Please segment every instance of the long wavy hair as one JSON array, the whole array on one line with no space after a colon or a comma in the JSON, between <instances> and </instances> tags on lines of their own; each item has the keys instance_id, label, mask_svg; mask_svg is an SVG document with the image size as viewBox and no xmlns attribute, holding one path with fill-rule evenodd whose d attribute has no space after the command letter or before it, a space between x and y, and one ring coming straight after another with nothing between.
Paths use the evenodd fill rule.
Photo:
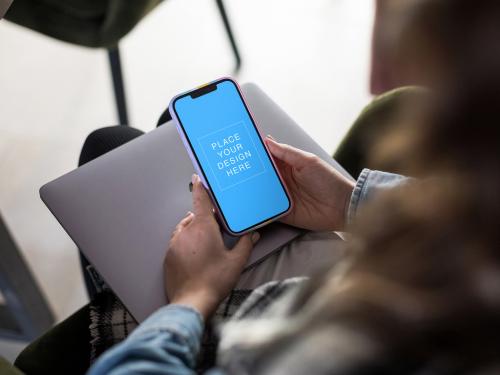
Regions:
<instances>
[{"instance_id":1,"label":"long wavy hair","mask_svg":"<svg viewBox=\"0 0 500 375\"><path fill-rule=\"evenodd\" d=\"M400 64L413 65L412 70L425 61L442 73L442 78L423 102L413 105L405 122L379 145L373 157L380 158L397 152L404 172L420 178L412 183L379 196L361 212L352 230L353 238L347 245L356 258L339 280L337 269L325 272L309 282L296 298L288 313L295 326L277 334L260 348L262 361L287 352L314 335L319 338L311 348L312 358L322 358L312 363L305 358L288 371L294 374L309 368L310 373L379 374L411 373L428 374L500 373L500 2L496 0L413 0L409 3L398 49L401 54ZM258 368L270 368L261 362Z\"/></svg>"}]
</instances>

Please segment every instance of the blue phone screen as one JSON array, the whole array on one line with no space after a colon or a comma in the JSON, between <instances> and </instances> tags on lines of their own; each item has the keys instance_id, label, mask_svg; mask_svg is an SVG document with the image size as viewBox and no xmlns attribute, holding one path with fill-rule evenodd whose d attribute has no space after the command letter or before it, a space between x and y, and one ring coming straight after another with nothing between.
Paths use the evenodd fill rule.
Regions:
<instances>
[{"instance_id":1,"label":"blue phone screen","mask_svg":"<svg viewBox=\"0 0 500 375\"><path fill-rule=\"evenodd\" d=\"M278 215L289 209L290 202L265 149L261 139L234 83L228 80L224 80L218 83L215 90L194 98L188 94L177 99L174 104L174 109L201 167L229 229L236 233L241 232Z\"/></svg>"}]
</instances>

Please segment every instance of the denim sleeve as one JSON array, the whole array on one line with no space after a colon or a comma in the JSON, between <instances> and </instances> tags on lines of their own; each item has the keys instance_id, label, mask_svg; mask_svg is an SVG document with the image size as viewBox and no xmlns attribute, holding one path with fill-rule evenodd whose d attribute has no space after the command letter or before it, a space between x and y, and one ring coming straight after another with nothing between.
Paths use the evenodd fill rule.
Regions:
<instances>
[{"instance_id":1,"label":"denim sleeve","mask_svg":"<svg viewBox=\"0 0 500 375\"><path fill-rule=\"evenodd\" d=\"M204 326L203 320L200 314L190 307L175 304L163 307L158 310L146 320L124 341L103 354L91 368L88 374L92 375L109 374L113 375L130 374L195 374L194 369Z\"/></svg>"},{"instance_id":2,"label":"denim sleeve","mask_svg":"<svg viewBox=\"0 0 500 375\"><path fill-rule=\"evenodd\" d=\"M352 223L358 210L374 195L379 192L405 184L412 179L396 174L366 169L364 169L359 176L352 194L351 197L347 213L348 223Z\"/></svg>"}]
</instances>

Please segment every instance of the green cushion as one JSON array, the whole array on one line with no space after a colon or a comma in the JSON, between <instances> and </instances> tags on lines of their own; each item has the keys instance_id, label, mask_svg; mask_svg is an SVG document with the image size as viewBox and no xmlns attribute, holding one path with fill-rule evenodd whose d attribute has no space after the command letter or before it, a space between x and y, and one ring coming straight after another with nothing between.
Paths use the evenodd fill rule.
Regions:
<instances>
[{"instance_id":1,"label":"green cushion","mask_svg":"<svg viewBox=\"0 0 500 375\"><path fill-rule=\"evenodd\" d=\"M8 361L1 357L0 358L0 374L5 375L21 375L24 374L10 364Z\"/></svg>"},{"instance_id":2,"label":"green cushion","mask_svg":"<svg viewBox=\"0 0 500 375\"><path fill-rule=\"evenodd\" d=\"M71 316L51 329L45 334L37 339L26 347L19 355L14 363L16 367L25 373L30 375L45 374L70 374L74 375L83 374L88 370L90 359L90 334L89 329L90 321L88 304Z\"/></svg>"},{"instance_id":3,"label":"green cushion","mask_svg":"<svg viewBox=\"0 0 500 375\"><path fill-rule=\"evenodd\" d=\"M162 1L160 0L15 0L7 13L5 18L15 23L63 41L90 47L108 47L115 46L122 37L132 30L135 25L157 5Z\"/></svg>"},{"instance_id":4,"label":"green cushion","mask_svg":"<svg viewBox=\"0 0 500 375\"><path fill-rule=\"evenodd\" d=\"M355 121L337 149L333 156L352 176L356 178L364 168L368 168L378 170L385 170L391 172L398 173L398 170L387 170L387 166L379 165L375 164L371 159L369 154L372 147L379 141L381 136L385 135L392 127L397 126L396 116L402 105L403 101L410 100L422 94L425 91L421 88L412 86L395 89L374 98L372 102L366 106Z\"/></svg>"}]
</instances>

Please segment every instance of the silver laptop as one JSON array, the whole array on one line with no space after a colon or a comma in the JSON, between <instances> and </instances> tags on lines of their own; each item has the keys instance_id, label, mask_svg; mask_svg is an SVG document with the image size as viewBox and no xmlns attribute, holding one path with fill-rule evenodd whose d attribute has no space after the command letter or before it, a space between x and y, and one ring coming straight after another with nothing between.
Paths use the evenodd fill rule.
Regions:
<instances>
[{"instance_id":1,"label":"silver laptop","mask_svg":"<svg viewBox=\"0 0 500 375\"><path fill-rule=\"evenodd\" d=\"M9 8L13 0L0 0L0 18L1 20Z\"/></svg>"},{"instance_id":2,"label":"silver laptop","mask_svg":"<svg viewBox=\"0 0 500 375\"><path fill-rule=\"evenodd\" d=\"M162 265L170 235L176 225L191 207L191 194L188 187L194 169L174 125L168 123L148 133L43 186L40 190L41 198L70 236L135 318L140 322L165 303ZM265 134L271 134L277 139L316 154L346 175L348 174L279 107L256 84L245 84L241 88L258 125ZM252 267L281 246L292 240L303 232L277 222L259 230L261 238L253 251L247 267Z\"/></svg>"}]
</instances>

